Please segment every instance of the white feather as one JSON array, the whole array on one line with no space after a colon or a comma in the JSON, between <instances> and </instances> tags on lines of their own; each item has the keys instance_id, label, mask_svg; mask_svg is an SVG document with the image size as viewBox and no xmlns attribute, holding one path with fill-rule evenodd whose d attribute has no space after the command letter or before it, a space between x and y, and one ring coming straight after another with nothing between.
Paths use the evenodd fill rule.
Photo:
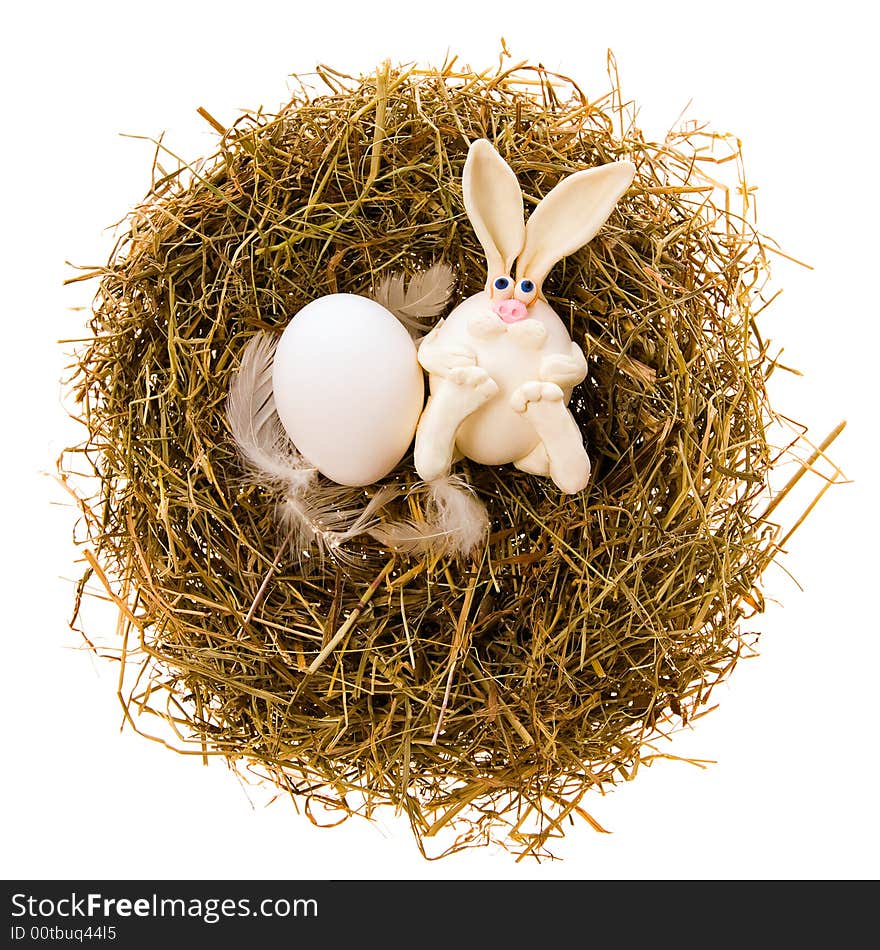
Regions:
<instances>
[{"instance_id":1,"label":"white feather","mask_svg":"<svg viewBox=\"0 0 880 950\"><path fill-rule=\"evenodd\" d=\"M328 554L344 563L353 559L344 546L346 542L362 534L369 533L378 523L378 514L391 499L399 493L393 486L384 486L364 505L356 506L363 498L363 490L322 485L317 480L303 493L286 492L277 505L276 516L285 536L289 536L291 549L300 557L314 547L321 558Z\"/></svg>"},{"instance_id":2,"label":"white feather","mask_svg":"<svg viewBox=\"0 0 880 950\"><path fill-rule=\"evenodd\" d=\"M423 483L415 490L425 490L427 494L426 519L418 522L409 520L395 523L379 523L367 532L384 544L401 553L466 556L474 552L487 537L489 522L487 511L468 484L460 476L447 476Z\"/></svg>"},{"instance_id":3,"label":"white feather","mask_svg":"<svg viewBox=\"0 0 880 950\"><path fill-rule=\"evenodd\" d=\"M390 311L414 334L426 333L431 327L423 321L436 318L446 306L453 291L455 280L453 269L443 262L437 262L424 271L416 274L405 285L405 275L401 272L390 274L379 281L372 298Z\"/></svg>"},{"instance_id":4,"label":"white feather","mask_svg":"<svg viewBox=\"0 0 880 950\"><path fill-rule=\"evenodd\" d=\"M231 432L249 472L257 483L269 488L300 491L315 477L316 471L291 445L275 409L272 387L272 365L278 337L262 331L253 337L242 354L239 371L232 380L227 400L227 418Z\"/></svg>"}]
</instances>

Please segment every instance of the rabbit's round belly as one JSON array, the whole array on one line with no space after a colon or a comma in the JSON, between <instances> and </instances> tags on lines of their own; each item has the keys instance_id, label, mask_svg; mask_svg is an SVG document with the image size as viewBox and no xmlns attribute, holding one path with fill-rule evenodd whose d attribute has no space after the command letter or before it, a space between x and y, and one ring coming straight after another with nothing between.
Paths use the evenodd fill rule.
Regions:
<instances>
[{"instance_id":1,"label":"rabbit's round belly","mask_svg":"<svg viewBox=\"0 0 880 950\"><path fill-rule=\"evenodd\" d=\"M484 369L499 387L499 392L483 406L464 420L458 431L455 444L465 456L480 464L501 465L516 461L524 457L535 448L540 440L535 429L523 413L515 412L510 405L511 396L520 385L526 382L539 379L542 361L550 352L565 352L571 346L566 333L562 338L556 331L556 326L544 324L548 334L542 345L536 348L526 346L509 334L488 340L470 340L477 357L477 365Z\"/></svg>"},{"instance_id":2,"label":"rabbit's round belly","mask_svg":"<svg viewBox=\"0 0 880 950\"><path fill-rule=\"evenodd\" d=\"M502 386L498 394L464 421L459 428L456 439L457 448L468 458L480 464L491 465L501 465L510 463L525 457L540 442L536 432L523 413L516 413L510 406L509 401L512 390Z\"/></svg>"}]
</instances>

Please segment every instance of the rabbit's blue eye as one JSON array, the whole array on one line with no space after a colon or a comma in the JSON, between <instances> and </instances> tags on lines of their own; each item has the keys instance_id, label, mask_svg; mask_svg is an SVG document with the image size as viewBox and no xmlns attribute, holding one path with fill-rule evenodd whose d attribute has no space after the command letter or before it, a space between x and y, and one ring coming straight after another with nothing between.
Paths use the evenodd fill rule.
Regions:
<instances>
[{"instance_id":1,"label":"rabbit's blue eye","mask_svg":"<svg viewBox=\"0 0 880 950\"><path fill-rule=\"evenodd\" d=\"M522 293L526 294L530 294L535 288L534 282L528 279L524 279L520 281L519 288Z\"/></svg>"},{"instance_id":2,"label":"rabbit's blue eye","mask_svg":"<svg viewBox=\"0 0 880 950\"><path fill-rule=\"evenodd\" d=\"M508 289L511 283L510 278L505 276L502 276L495 279L494 284L494 288L500 291Z\"/></svg>"}]
</instances>

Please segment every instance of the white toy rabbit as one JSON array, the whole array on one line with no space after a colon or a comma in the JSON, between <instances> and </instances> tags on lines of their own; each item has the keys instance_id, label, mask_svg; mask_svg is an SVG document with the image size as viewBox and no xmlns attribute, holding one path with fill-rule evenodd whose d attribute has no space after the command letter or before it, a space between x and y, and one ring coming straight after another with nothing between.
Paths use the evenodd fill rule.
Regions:
<instances>
[{"instance_id":1,"label":"white toy rabbit","mask_svg":"<svg viewBox=\"0 0 880 950\"><path fill-rule=\"evenodd\" d=\"M587 485L591 467L579 428L567 407L573 388L585 378L588 368L583 354L542 294L542 284L555 262L592 240L632 181L635 166L624 160L568 175L547 194L524 224L522 192L514 172L487 140L478 139L471 144L463 174L464 206L487 257L486 288L463 302L425 337L418 350L418 361L429 374L430 396L417 427L414 466L426 482L447 474L455 458L463 456L486 465L514 464L518 469L537 475L549 475L562 491L575 494ZM509 275L516 261L515 279Z\"/></svg>"}]
</instances>

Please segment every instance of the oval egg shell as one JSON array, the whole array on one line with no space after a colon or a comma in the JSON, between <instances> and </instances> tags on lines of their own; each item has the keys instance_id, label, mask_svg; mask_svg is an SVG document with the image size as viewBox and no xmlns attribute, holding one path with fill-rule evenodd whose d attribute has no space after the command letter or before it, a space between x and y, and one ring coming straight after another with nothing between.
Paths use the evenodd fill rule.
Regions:
<instances>
[{"instance_id":1,"label":"oval egg shell","mask_svg":"<svg viewBox=\"0 0 880 950\"><path fill-rule=\"evenodd\" d=\"M358 486L374 483L394 469L410 446L424 402L424 376L418 363L416 347L407 331L389 310L369 298L350 294L332 294L314 300L296 313L282 334L273 361L273 386L276 408L286 432L300 453L325 476L341 485Z\"/></svg>"}]
</instances>

